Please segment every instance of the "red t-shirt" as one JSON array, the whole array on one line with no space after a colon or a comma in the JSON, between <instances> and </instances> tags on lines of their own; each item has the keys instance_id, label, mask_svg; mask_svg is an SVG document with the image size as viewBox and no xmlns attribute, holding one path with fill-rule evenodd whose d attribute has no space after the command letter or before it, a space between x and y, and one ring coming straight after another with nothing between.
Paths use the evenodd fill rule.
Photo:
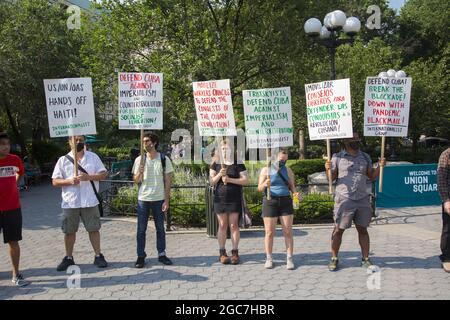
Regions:
<instances>
[{"instance_id":1,"label":"red t-shirt","mask_svg":"<svg viewBox=\"0 0 450 320\"><path fill-rule=\"evenodd\" d=\"M0 160L0 211L5 211L14 210L20 208L19 192L16 181L16 172L20 175L24 174L24 167L22 162L20 158L15 155L9 154L4 158Z\"/></svg>"}]
</instances>

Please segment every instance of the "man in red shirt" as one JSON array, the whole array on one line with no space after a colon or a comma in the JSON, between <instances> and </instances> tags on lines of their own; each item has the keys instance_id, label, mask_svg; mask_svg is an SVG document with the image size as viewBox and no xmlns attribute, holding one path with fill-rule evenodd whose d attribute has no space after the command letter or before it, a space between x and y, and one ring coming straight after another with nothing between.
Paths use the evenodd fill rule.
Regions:
<instances>
[{"instance_id":1,"label":"man in red shirt","mask_svg":"<svg viewBox=\"0 0 450 320\"><path fill-rule=\"evenodd\" d=\"M6 133L0 133L0 193L1 197L0 206L0 230L3 234L4 243L8 243L10 248L9 252L13 268L12 273L12 282L18 286L25 286L29 284L19 272L20 250L19 241L22 240L22 217L17 182L24 173L24 167L20 158L10 153L10 140Z\"/></svg>"}]
</instances>

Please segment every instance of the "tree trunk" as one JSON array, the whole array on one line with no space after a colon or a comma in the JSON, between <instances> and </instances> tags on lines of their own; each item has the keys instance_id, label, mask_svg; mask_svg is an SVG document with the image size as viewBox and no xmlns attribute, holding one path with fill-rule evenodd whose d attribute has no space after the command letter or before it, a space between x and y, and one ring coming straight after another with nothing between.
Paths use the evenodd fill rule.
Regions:
<instances>
[{"instance_id":1,"label":"tree trunk","mask_svg":"<svg viewBox=\"0 0 450 320\"><path fill-rule=\"evenodd\" d=\"M421 137L418 134L414 133L412 135L412 158L415 160L418 152L418 139Z\"/></svg>"}]
</instances>

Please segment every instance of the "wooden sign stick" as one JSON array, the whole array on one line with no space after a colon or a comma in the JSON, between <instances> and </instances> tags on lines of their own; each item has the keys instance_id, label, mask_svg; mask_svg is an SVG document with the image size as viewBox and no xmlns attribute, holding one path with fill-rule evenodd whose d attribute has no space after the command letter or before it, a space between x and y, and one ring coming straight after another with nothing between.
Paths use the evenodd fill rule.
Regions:
<instances>
[{"instance_id":1,"label":"wooden sign stick","mask_svg":"<svg viewBox=\"0 0 450 320\"><path fill-rule=\"evenodd\" d=\"M380 168L379 185L379 192L382 193L383 178L384 166L380 164ZM386 137L384 136L382 136L381 145L381 158L380 160L384 158L385 148L385 143Z\"/></svg>"},{"instance_id":2,"label":"wooden sign stick","mask_svg":"<svg viewBox=\"0 0 450 320\"><path fill-rule=\"evenodd\" d=\"M271 160L271 150L270 148L266 148L267 162L267 178L269 181L270 183L270 178ZM270 184L267 188L267 200L271 200L270 188Z\"/></svg>"},{"instance_id":3,"label":"wooden sign stick","mask_svg":"<svg viewBox=\"0 0 450 320\"><path fill-rule=\"evenodd\" d=\"M78 175L78 168L77 153L77 149L75 136L72 136L73 149L74 167L74 177L77 177Z\"/></svg>"},{"instance_id":4,"label":"wooden sign stick","mask_svg":"<svg viewBox=\"0 0 450 320\"><path fill-rule=\"evenodd\" d=\"M331 161L331 152L330 139L326 139L327 153L327 160L330 161ZM331 194L333 193L332 186L332 177L331 170L328 170L327 175L328 175L329 189L329 194Z\"/></svg>"}]
</instances>

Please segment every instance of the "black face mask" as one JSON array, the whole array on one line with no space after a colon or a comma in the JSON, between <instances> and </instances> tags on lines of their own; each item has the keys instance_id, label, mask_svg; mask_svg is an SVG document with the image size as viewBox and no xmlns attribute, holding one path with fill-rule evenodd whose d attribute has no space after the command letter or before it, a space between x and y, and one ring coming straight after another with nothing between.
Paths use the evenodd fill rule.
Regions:
<instances>
[{"instance_id":1,"label":"black face mask","mask_svg":"<svg viewBox=\"0 0 450 320\"><path fill-rule=\"evenodd\" d=\"M79 142L78 144L77 142L76 148L77 152L80 152L84 150L84 148L85 144L83 142Z\"/></svg>"},{"instance_id":2,"label":"black face mask","mask_svg":"<svg viewBox=\"0 0 450 320\"><path fill-rule=\"evenodd\" d=\"M355 150L359 150L359 143L360 145L359 141L351 141L353 142L349 142L348 145L351 149Z\"/></svg>"}]
</instances>

